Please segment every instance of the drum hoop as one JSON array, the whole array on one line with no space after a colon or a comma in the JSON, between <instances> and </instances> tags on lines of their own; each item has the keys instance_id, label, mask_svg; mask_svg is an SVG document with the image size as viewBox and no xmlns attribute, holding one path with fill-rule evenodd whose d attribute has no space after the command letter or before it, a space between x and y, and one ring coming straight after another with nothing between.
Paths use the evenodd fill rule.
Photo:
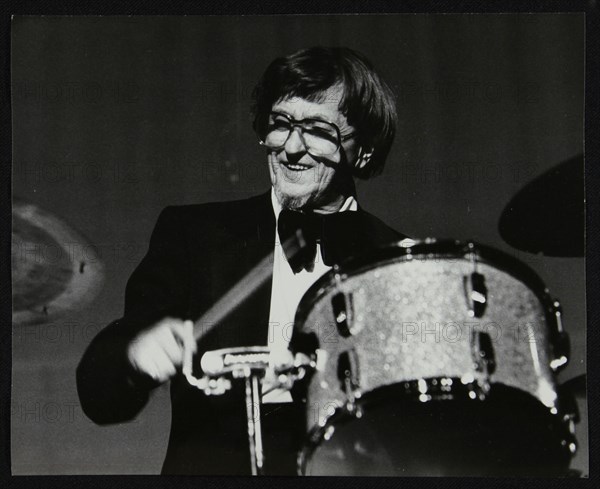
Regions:
<instances>
[{"instance_id":1,"label":"drum hoop","mask_svg":"<svg viewBox=\"0 0 600 489\"><path fill-rule=\"evenodd\" d=\"M544 308L545 316L548 323L555 321L555 317L552 313L553 301L544 283L536 272L526 264L504 252L491 247L471 241L449 240L434 240L428 239L420 241L409 247L403 246L400 241L389 244L379 248L367 256L363 254L345 261L319 278L307 291L303 296L298 306L295 317L295 328L299 328L305 322L315 303L341 281L345 281L348 278L377 268L381 265L423 258L430 259L450 258L461 259L467 259L469 253L474 252L477 257L477 263L490 265L508 274L528 287L536 296Z\"/></svg>"}]
</instances>

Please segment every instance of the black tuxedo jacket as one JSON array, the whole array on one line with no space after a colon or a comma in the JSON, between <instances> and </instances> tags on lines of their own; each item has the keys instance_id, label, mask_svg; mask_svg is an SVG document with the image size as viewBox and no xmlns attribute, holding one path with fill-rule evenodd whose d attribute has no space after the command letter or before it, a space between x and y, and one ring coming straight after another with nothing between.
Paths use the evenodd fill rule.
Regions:
<instances>
[{"instance_id":1,"label":"black tuxedo jacket","mask_svg":"<svg viewBox=\"0 0 600 489\"><path fill-rule=\"evenodd\" d=\"M259 196L238 201L166 208L161 214L151 237L148 252L127 283L124 316L101 331L87 349L77 369L77 386L82 407L87 416L99 425L132 420L146 404L154 383L130 371L126 358L127 345L140 330L167 316L195 320L264 257L273 251L276 223L269 192ZM189 385L182 374L171 379L172 422L169 443L162 473L175 474L250 474L244 398L240 385L221 396L207 396ZM197 359L207 350L237 346L267 345L271 283L268 281L224 321L199 341ZM295 474L295 454L301 445L304 426L302 404L296 402L285 405L266 405L263 411L263 426L267 474ZM350 254L357 255L405 237L359 208L355 229L347 229Z\"/></svg>"}]
</instances>

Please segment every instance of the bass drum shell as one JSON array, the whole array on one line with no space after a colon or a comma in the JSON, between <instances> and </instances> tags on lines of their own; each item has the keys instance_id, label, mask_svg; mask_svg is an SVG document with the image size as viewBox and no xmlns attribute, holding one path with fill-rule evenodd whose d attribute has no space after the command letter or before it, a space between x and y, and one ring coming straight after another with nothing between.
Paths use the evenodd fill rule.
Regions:
<instances>
[{"instance_id":1,"label":"bass drum shell","mask_svg":"<svg viewBox=\"0 0 600 489\"><path fill-rule=\"evenodd\" d=\"M473 400L466 396L459 399L422 402L395 386L389 386L378 389L365 396L358 402L361 418L339 408L328 420L326 424L313 430L306 445L299 458L299 474L310 476L560 476L570 475L568 469L574 442L568 429L534 397L516 389L499 385L492 387L485 401Z\"/></svg>"}]
</instances>

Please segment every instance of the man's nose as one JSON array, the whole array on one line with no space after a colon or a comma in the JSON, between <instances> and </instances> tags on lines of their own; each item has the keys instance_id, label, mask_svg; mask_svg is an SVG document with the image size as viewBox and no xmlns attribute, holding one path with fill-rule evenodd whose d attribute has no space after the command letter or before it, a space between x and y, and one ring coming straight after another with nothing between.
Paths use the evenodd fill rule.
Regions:
<instances>
[{"instance_id":1,"label":"man's nose","mask_svg":"<svg viewBox=\"0 0 600 489\"><path fill-rule=\"evenodd\" d=\"M303 142L301 135L301 129L298 127L293 127L290 132L289 136L285 144L285 149L286 153L293 154L301 153L302 152L306 152L306 148Z\"/></svg>"}]
</instances>

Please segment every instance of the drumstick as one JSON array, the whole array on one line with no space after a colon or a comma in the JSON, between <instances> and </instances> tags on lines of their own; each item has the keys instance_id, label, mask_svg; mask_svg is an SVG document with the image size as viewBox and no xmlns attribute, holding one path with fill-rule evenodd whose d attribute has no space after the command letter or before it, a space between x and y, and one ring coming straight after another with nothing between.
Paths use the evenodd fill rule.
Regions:
<instances>
[{"instance_id":1,"label":"drumstick","mask_svg":"<svg viewBox=\"0 0 600 489\"><path fill-rule=\"evenodd\" d=\"M210 331L230 313L234 310L242 303L259 287L267 280L272 277L273 269L273 261L275 253L271 252L255 266L223 296L216 302L198 319L194 322L193 331L195 340L199 340L204 335ZM291 249L292 256L296 256L302 249L306 247L306 240L303 239L302 232L299 228L294 236L287 239L283 244L284 249Z\"/></svg>"}]
</instances>

